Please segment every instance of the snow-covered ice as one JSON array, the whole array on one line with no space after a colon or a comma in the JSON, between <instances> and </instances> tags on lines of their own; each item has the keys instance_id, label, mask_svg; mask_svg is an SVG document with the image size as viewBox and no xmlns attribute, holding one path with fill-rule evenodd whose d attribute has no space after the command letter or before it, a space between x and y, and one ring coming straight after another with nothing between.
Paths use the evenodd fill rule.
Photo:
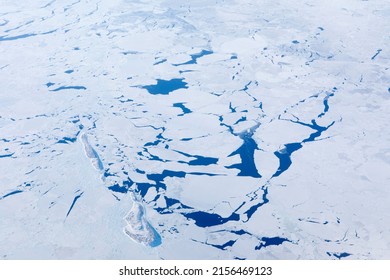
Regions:
<instances>
[{"instance_id":1,"label":"snow-covered ice","mask_svg":"<svg viewBox=\"0 0 390 280\"><path fill-rule=\"evenodd\" d=\"M137 0L34 0L20 1L0 0L0 259L388 259L390 255L390 129L388 123L390 104L390 6L387 0L302 1L238 0L205 1Z\"/></svg>"}]
</instances>

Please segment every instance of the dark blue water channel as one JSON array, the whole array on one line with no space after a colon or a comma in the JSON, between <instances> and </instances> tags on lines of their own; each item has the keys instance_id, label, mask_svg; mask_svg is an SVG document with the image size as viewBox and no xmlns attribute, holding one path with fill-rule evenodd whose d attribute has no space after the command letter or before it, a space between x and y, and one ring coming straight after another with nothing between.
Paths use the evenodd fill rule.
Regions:
<instances>
[{"instance_id":1,"label":"dark blue water channel","mask_svg":"<svg viewBox=\"0 0 390 280\"><path fill-rule=\"evenodd\" d=\"M150 94L157 95L161 94L162 95L167 95L172 92L179 89L184 89L188 88L187 84L188 83L184 82L184 78L173 78L175 79L167 80L157 79L157 84L153 85L149 85L141 86L141 88L143 88L147 90Z\"/></svg>"},{"instance_id":2,"label":"dark blue water channel","mask_svg":"<svg viewBox=\"0 0 390 280\"><path fill-rule=\"evenodd\" d=\"M230 131L233 135L237 136L243 140L243 144L239 148L227 156L230 157L236 155L240 155L241 163L230 165L225 167L229 169L236 168L240 170L237 176L248 176L256 178L260 178L262 177L259 173L257 169L255 164L254 157L255 150L259 150L258 146L255 140L252 138L254 133L260 125L259 123L251 128L242 132L237 134L233 132L230 126Z\"/></svg>"},{"instance_id":3,"label":"dark blue water channel","mask_svg":"<svg viewBox=\"0 0 390 280\"><path fill-rule=\"evenodd\" d=\"M0 200L13 195L24 192L20 190L16 190L14 191L13 191L1 197L0 196Z\"/></svg>"},{"instance_id":4,"label":"dark blue water channel","mask_svg":"<svg viewBox=\"0 0 390 280\"><path fill-rule=\"evenodd\" d=\"M329 256L333 256L339 259L340 259L347 257L352 255L351 254L346 252L340 253L335 253L327 252L328 257Z\"/></svg>"},{"instance_id":5,"label":"dark blue water channel","mask_svg":"<svg viewBox=\"0 0 390 280\"><path fill-rule=\"evenodd\" d=\"M299 142L290 143L284 144L284 148L278 151L274 152L275 156L279 159L279 166L277 170L271 178L280 176L283 173L291 166L292 162L291 157L293 153L302 148L304 143L315 142L322 134L322 133L326 131L335 124L335 121L331 122L328 126L322 126L318 125L315 119L311 119L311 123L306 123L301 121L299 119L295 120L287 120L296 124L308 127L314 131L306 138ZM319 114L318 117L319 118L323 117L329 110L329 99L334 95L338 88L334 87L331 92L326 92L323 101L324 108L322 113Z\"/></svg>"},{"instance_id":6,"label":"dark blue water channel","mask_svg":"<svg viewBox=\"0 0 390 280\"><path fill-rule=\"evenodd\" d=\"M11 37L5 36L0 36L0 41L9 41L21 39L30 37L38 35L34 33L30 33L28 34L24 34Z\"/></svg>"},{"instance_id":7,"label":"dark blue water channel","mask_svg":"<svg viewBox=\"0 0 390 280\"><path fill-rule=\"evenodd\" d=\"M55 89L51 90L51 91L55 92L63 90L68 90L72 89L77 90L86 90L87 88L83 86L62 86L60 87L59 87Z\"/></svg>"},{"instance_id":8,"label":"dark blue water channel","mask_svg":"<svg viewBox=\"0 0 390 280\"><path fill-rule=\"evenodd\" d=\"M374 60L382 51L382 49L378 49L375 54L375 56L374 54L371 58L371 60Z\"/></svg>"},{"instance_id":9,"label":"dark blue water channel","mask_svg":"<svg viewBox=\"0 0 390 280\"><path fill-rule=\"evenodd\" d=\"M76 196L75 197L66 215L66 217L68 217L72 210L78 199L82 197L81 196L85 193L83 192L78 195Z\"/></svg>"},{"instance_id":10,"label":"dark blue water channel","mask_svg":"<svg viewBox=\"0 0 390 280\"><path fill-rule=\"evenodd\" d=\"M202 57L208 55L209 55L213 53L213 51L206 50L202 50L201 52L191 55L190 54L191 59L183 63L176 64L172 64L173 66L177 66L193 64L197 64L197 60Z\"/></svg>"},{"instance_id":11,"label":"dark blue water channel","mask_svg":"<svg viewBox=\"0 0 390 280\"><path fill-rule=\"evenodd\" d=\"M4 158L11 157L15 154L13 153L9 153L11 154L6 154L0 155L0 158Z\"/></svg>"},{"instance_id":12,"label":"dark blue water channel","mask_svg":"<svg viewBox=\"0 0 390 280\"><path fill-rule=\"evenodd\" d=\"M186 114L192 113L192 111L185 106L184 103L175 103L174 102L173 107L179 108L181 109L183 113L178 115L178 116L182 116Z\"/></svg>"},{"instance_id":13,"label":"dark blue water channel","mask_svg":"<svg viewBox=\"0 0 390 280\"><path fill-rule=\"evenodd\" d=\"M263 248L270 246L278 246L284 243L285 242L291 242L289 239L281 237L262 237L261 240L260 244L255 247L255 250L260 250Z\"/></svg>"},{"instance_id":14,"label":"dark blue water channel","mask_svg":"<svg viewBox=\"0 0 390 280\"><path fill-rule=\"evenodd\" d=\"M180 151L174 150L176 152L187 157L192 158L196 158L187 162L183 161L177 161L180 163L185 163L189 165L196 166L206 166L217 163L219 159L218 158L199 156L201 155L193 155L185 153Z\"/></svg>"},{"instance_id":15,"label":"dark blue water channel","mask_svg":"<svg viewBox=\"0 0 390 280\"><path fill-rule=\"evenodd\" d=\"M196 211L196 212L185 213L181 213L183 216L194 221L197 226L202 227L209 227L224 224L228 222L229 221L239 221L240 217L237 213L233 213L228 217L225 218L217 214L200 211Z\"/></svg>"},{"instance_id":16,"label":"dark blue water channel","mask_svg":"<svg viewBox=\"0 0 390 280\"><path fill-rule=\"evenodd\" d=\"M124 180L121 184L116 183L109 187L107 188L110 190L114 192L122 193L126 193L129 192L131 187L134 183L129 177L128 180Z\"/></svg>"}]
</instances>

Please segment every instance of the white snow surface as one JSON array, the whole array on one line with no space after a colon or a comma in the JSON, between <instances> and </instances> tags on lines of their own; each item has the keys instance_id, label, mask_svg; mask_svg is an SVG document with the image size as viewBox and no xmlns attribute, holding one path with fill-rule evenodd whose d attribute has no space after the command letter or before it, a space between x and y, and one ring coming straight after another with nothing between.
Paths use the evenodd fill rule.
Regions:
<instances>
[{"instance_id":1,"label":"white snow surface","mask_svg":"<svg viewBox=\"0 0 390 280\"><path fill-rule=\"evenodd\" d=\"M30 0L22 1L0 0L0 259L390 259L390 253L390 39L390 2L386 0L303 1L239 0L142 1L118 0Z\"/></svg>"}]
</instances>

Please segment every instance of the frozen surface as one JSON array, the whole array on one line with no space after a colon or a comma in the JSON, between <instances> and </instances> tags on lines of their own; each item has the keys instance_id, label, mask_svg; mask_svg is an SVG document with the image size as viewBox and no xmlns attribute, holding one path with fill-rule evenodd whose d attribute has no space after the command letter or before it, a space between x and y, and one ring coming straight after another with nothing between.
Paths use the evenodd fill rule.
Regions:
<instances>
[{"instance_id":1,"label":"frozen surface","mask_svg":"<svg viewBox=\"0 0 390 280\"><path fill-rule=\"evenodd\" d=\"M0 0L0 259L390 259L390 129L388 124L390 104L390 2L385 0L306 1L218 0L214 1L46 0L9 1Z\"/></svg>"},{"instance_id":2,"label":"frozen surface","mask_svg":"<svg viewBox=\"0 0 390 280\"><path fill-rule=\"evenodd\" d=\"M154 228L149 223L146 218L144 207L139 203L134 200L132 208L128 214L125 219L128 224L124 230L125 234L127 235L136 242L147 246L154 247L161 245L161 238Z\"/></svg>"}]
</instances>

